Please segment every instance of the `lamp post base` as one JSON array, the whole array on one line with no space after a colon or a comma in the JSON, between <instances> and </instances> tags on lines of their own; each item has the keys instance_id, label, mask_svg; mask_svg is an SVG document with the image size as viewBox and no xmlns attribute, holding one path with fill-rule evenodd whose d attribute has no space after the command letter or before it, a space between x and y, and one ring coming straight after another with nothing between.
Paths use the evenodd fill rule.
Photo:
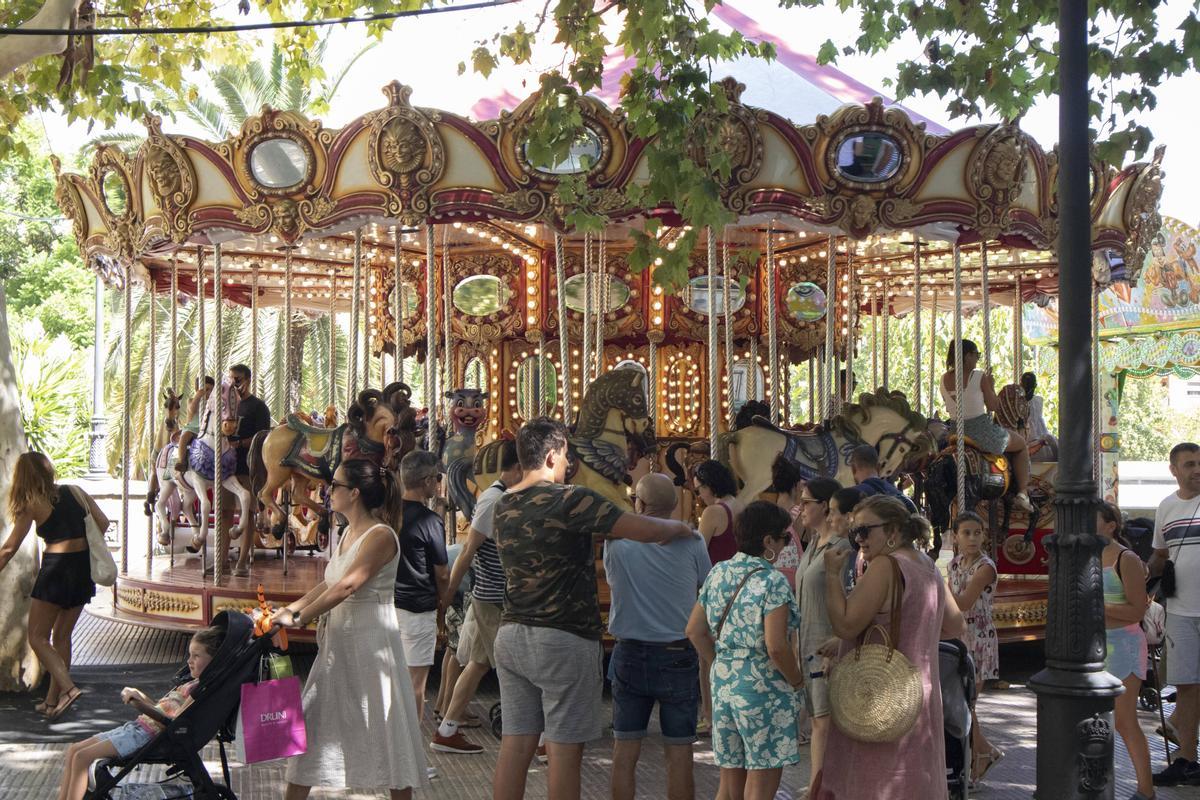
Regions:
<instances>
[{"instance_id":1,"label":"lamp post base","mask_svg":"<svg viewBox=\"0 0 1200 800\"><path fill-rule=\"evenodd\" d=\"M1113 714L1114 698L1123 691L1122 684L1108 672L1080 672L1048 667L1031 678L1029 686L1037 696L1038 747L1036 752L1038 783L1034 796L1038 800L1113 800L1115 787L1112 772L1114 743ZM1047 786L1047 776L1054 776Z\"/></svg>"}]
</instances>

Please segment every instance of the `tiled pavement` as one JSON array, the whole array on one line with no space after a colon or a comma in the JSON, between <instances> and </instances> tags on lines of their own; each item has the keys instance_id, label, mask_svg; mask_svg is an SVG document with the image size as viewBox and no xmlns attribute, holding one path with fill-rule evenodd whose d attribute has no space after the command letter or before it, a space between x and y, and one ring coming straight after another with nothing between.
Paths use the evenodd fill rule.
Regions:
<instances>
[{"instance_id":1,"label":"tiled pavement","mask_svg":"<svg viewBox=\"0 0 1200 800\"><path fill-rule=\"evenodd\" d=\"M1032 693L1016 683L1011 689L984 694L978 705L979 715L994 743L1008 754L989 774L987 783L971 794L979 800L1023 800L1032 796L1034 781L1035 702ZM4 800L44 800L55 796L60 773L60 755L66 745L17 744L0 746L0 797ZM441 776L417 797L441 800L484 800L490 796L490 781L498 750L498 741L483 729L467 731L469 738L485 747L485 753L468 757L429 752L430 762ZM233 789L244 800L266 800L282 796L282 763L233 767ZM584 761L583 796L589 800L608 799L611 739L604 739L586 748ZM665 798L665 762L652 734L643 753L638 775L639 797ZM719 775L707 740L695 748L697 798L714 798ZM87 622L80 632L88 634L79 649L83 658L88 658L86 640L108 641L137 636L137 630L117 624ZM778 800L799 798L808 779L807 758L800 765L786 769ZM1133 793L1132 771L1119 738L1117 742L1117 800L1123 800ZM535 764L529 778L527 798L546 798L545 766ZM1152 737L1155 715L1143 713L1143 722L1150 741L1156 770L1163 762L1163 741ZM362 800L387 796L382 793L315 791L311 797ZM1160 789L1160 800L1200 799L1200 788ZM178 651L180 635L162 634L157 646L172 654ZM496 699L494 686L481 697L476 711L486 718L487 707ZM204 753L213 774L219 773L219 759L215 745ZM150 783L161 775L158 768L141 770L134 780ZM138 650L152 658L144 640ZM432 722L424 725L427 736L432 733Z\"/></svg>"}]
</instances>

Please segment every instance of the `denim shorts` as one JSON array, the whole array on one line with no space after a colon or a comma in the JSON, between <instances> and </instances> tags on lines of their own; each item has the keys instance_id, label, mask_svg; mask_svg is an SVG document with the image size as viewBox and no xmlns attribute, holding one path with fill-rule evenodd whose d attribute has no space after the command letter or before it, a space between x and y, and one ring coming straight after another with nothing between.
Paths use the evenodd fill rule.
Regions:
<instances>
[{"instance_id":1,"label":"denim shorts","mask_svg":"<svg viewBox=\"0 0 1200 800\"><path fill-rule=\"evenodd\" d=\"M109 741L117 751L118 757L124 759L131 755L149 742L153 737L137 720L126 723L120 727L103 732L95 737L102 741Z\"/></svg>"},{"instance_id":2,"label":"denim shorts","mask_svg":"<svg viewBox=\"0 0 1200 800\"><path fill-rule=\"evenodd\" d=\"M696 739L696 728L700 695L698 654L689 643L656 644L624 640L617 643L611 657L608 674L612 685L614 737L618 739L639 739L645 737L654 706L658 703L660 726L665 744L692 744Z\"/></svg>"}]
</instances>

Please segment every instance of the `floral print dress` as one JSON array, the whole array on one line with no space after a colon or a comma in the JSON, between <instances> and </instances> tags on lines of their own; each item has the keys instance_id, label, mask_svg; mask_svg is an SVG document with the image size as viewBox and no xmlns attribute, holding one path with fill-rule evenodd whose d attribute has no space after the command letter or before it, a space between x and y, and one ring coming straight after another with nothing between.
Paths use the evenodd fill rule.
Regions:
<instances>
[{"instance_id":1,"label":"floral print dress","mask_svg":"<svg viewBox=\"0 0 1200 800\"><path fill-rule=\"evenodd\" d=\"M781 606L788 606L788 629L796 630L800 620L795 598L785 577L766 560L740 553L714 566L698 596L714 638L721 616L743 577L754 570L733 601L716 646L716 658L711 669L713 717L713 746L716 764L722 768L771 769L799 762L798 722L799 696L767 656L763 617Z\"/></svg>"},{"instance_id":2,"label":"floral print dress","mask_svg":"<svg viewBox=\"0 0 1200 800\"><path fill-rule=\"evenodd\" d=\"M993 615L993 601L998 579L994 579L980 595L972 607L964 613L967 628L964 639L975 665L978 681L995 680L999 678L998 641ZM957 595L964 591L974 575L985 566L990 566L994 574L999 575L995 563L986 555L981 554L972 564L966 565L962 555L954 557L948 567L948 578L951 590Z\"/></svg>"}]
</instances>

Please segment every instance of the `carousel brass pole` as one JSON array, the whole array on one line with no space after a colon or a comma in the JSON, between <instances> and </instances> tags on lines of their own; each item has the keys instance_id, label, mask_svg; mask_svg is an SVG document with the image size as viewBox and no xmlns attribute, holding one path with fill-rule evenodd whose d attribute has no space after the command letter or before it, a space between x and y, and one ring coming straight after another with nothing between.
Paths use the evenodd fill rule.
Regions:
<instances>
[{"instance_id":1,"label":"carousel brass pole","mask_svg":"<svg viewBox=\"0 0 1200 800\"><path fill-rule=\"evenodd\" d=\"M593 297L592 290L591 237L590 233L585 233L583 240L583 306L581 378L581 397L590 382L591 346L591 326Z\"/></svg>"},{"instance_id":2,"label":"carousel brass pole","mask_svg":"<svg viewBox=\"0 0 1200 800\"><path fill-rule=\"evenodd\" d=\"M879 315L879 297L873 292L871 298L871 384L871 391L880 386L879 357L879 329L878 325Z\"/></svg>"},{"instance_id":3,"label":"carousel brass pole","mask_svg":"<svg viewBox=\"0 0 1200 800\"><path fill-rule=\"evenodd\" d=\"M768 354L770 374L771 401L770 405L772 422L778 424L780 420L781 400L781 383L780 378L777 327L778 302L776 280L773 221L769 224L767 238L767 308Z\"/></svg>"},{"instance_id":4,"label":"carousel brass pole","mask_svg":"<svg viewBox=\"0 0 1200 800\"><path fill-rule=\"evenodd\" d=\"M604 230L599 234L598 253L598 261L596 273L596 287L595 342L595 374L597 378L604 373L605 355L605 343L604 328L607 309L608 281L606 267L606 238Z\"/></svg>"},{"instance_id":5,"label":"carousel brass pole","mask_svg":"<svg viewBox=\"0 0 1200 800\"><path fill-rule=\"evenodd\" d=\"M250 345L251 371L255 381L260 381L259 368L259 277L260 265L256 262L251 265L251 295L250 299L251 309L251 341Z\"/></svg>"},{"instance_id":6,"label":"carousel brass pole","mask_svg":"<svg viewBox=\"0 0 1200 800\"><path fill-rule=\"evenodd\" d=\"M177 256L173 254L171 265L170 323L171 329L170 348L170 373L173 390L177 396L182 396L182 389L180 383L178 356L178 318L177 309L179 296L178 291L178 265ZM174 567L174 538L175 526L173 518L168 527L169 546L169 566ZM177 418L178 428L189 420L181 420ZM173 465L168 462L167 469L173 469ZM180 458L178 451L174 458Z\"/></svg>"},{"instance_id":7,"label":"carousel brass pole","mask_svg":"<svg viewBox=\"0 0 1200 800\"><path fill-rule=\"evenodd\" d=\"M121 558L120 568L122 573L128 574L129 558L130 476L132 467L131 450L131 441L133 434L133 416L129 401L131 393L132 326L132 296L133 263L125 264L123 294L124 308L123 351L123 404L126 409L126 415L122 438L122 477Z\"/></svg>"},{"instance_id":8,"label":"carousel brass pole","mask_svg":"<svg viewBox=\"0 0 1200 800\"><path fill-rule=\"evenodd\" d=\"M364 390L370 387L372 350L370 341L373 316L373 303L371 299L371 285L373 281L373 271L370 263L366 263L361 287L362 295L361 303L362 313L361 323L362 347L361 377L360 386ZM362 259L362 228L356 230L356 244Z\"/></svg>"},{"instance_id":9,"label":"carousel brass pole","mask_svg":"<svg viewBox=\"0 0 1200 800\"><path fill-rule=\"evenodd\" d=\"M198 368L197 385L203 389L206 372L206 315L204 293L205 282L204 263L204 253L203 246L197 246L196 279L197 321L198 334L197 338Z\"/></svg>"},{"instance_id":10,"label":"carousel brass pole","mask_svg":"<svg viewBox=\"0 0 1200 800\"><path fill-rule=\"evenodd\" d=\"M289 245L286 250L285 259L284 290L284 306L283 310L284 332L283 382L284 386L282 417L297 411L297 400L294 396L293 389L293 369L294 371L292 334L293 312L292 299L294 275L293 270L293 247Z\"/></svg>"},{"instance_id":11,"label":"carousel brass pole","mask_svg":"<svg viewBox=\"0 0 1200 800\"><path fill-rule=\"evenodd\" d=\"M336 302L337 298L336 268L332 267L329 270L329 379L329 403L330 407L336 407L337 396L336 377L336 369L337 365L336 358L337 332Z\"/></svg>"},{"instance_id":12,"label":"carousel brass pole","mask_svg":"<svg viewBox=\"0 0 1200 800\"><path fill-rule=\"evenodd\" d=\"M1056 532L1042 540L1049 555L1049 590L1045 645L1046 667L1029 681L1037 697L1036 799L1044 800L1109 799L1114 796L1112 715L1114 699L1123 689L1119 681L1104 670L1106 647L1104 600L1100 556L1105 541L1095 533L1096 484L1091 478L1093 444L1088 418L1094 384L1090 351L1091 227L1089 203L1089 129L1088 4L1082 0L1063 0L1059 5L1059 144L1058 199L1059 325L1060 447L1055 492Z\"/></svg>"},{"instance_id":13,"label":"carousel brass pole","mask_svg":"<svg viewBox=\"0 0 1200 800\"><path fill-rule=\"evenodd\" d=\"M451 322L452 306L452 293L449 239L450 226L444 226L442 238L442 307L444 332L442 353L443 357L443 381L439 399L443 409L443 419L449 431L450 425L448 399L444 395L455 388L455 375L454 352L452 346ZM542 363L539 359L539 374L542 368Z\"/></svg>"},{"instance_id":14,"label":"carousel brass pole","mask_svg":"<svg viewBox=\"0 0 1200 800\"><path fill-rule=\"evenodd\" d=\"M562 234L556 231L554 235L554 253L560 365L560 378L563 407L563 421L569 420L571 405L568 318L566 300L566 288L565 267Z\"/></svg>"},{"instance_id":15,"label":"carousel brass pole","mask_svg":"<svg viewBox=\"0 0 1200 800\"><path fill-rule=\"evenodd\" d=\"M937 340L939 288L935 283L933 292L930 328L929 397L929 411L928 416L931 418L935 416L936 403L937 361Z\"/></svg>"},{"instance_id":16,"label":"carousel brass pole","mask_svg":"<svg viewBox=\"0 0 1200 800\"><path fill-rule=\"evenodd\" d=\"M436 296L435 230L433 223L427 223L425 227L426 249L426 295L425 310L427 317L426 336L425 383L424 395L427 414L426 449L432 452L435 438L436 384L437 332Z\"/></svg>"},{"instance_id":17,"label":"carousel brass pole","mask_svg":"<svg viewBox=\"0 0 1200 800\"><path fill-rule=\"evenodd\" d=\"M808 414L810 423L815 422L815 377L814 372L816 352L808 359Z\"/></svg>"},{"instance_id":18,"label":"carousel brass pole","mask_svg":"<svg viewBox=\"0 0 1200 800\"><path fill-rule=\"evenodd\" d=\"M1013 382L1019 384L1020 375L1023 371L1023 321L1022 306L1023 302L1022 289L1022 277L1018 274L1013 304L1013 327L1014 345L1013 368Z\"/></svg>"},{"instance_id":19,"label":"carousel brass pole","mask_svg":"<svg viewBox=\"0 0 1200 800\"><path fill-rule=\"evenodd\" d=\"M347 395L346 404L347 410L357 397L357 385L359 374L358 358L359 354L359 332L361 308L360 309L361 265L360 232L356 231L353 263L350 296L351 303L349 327L349 349L347 371Z\"/></svg>"},{"instance_id":20,"label":"carousel brass pole","mask_svg":"<svg viewBox=\"0 0 1200 800\"><path fill-rule=\"evenodd\" d=\"M990 374L992 367L991 338L991 308L989 290L989 283L988 254L986 241L980 244L981 272L982 312L983 312L982 329L984 344L984 372Z\"/></svg>"},{"instance_id":21,"label":"carousel brass pole","mask_svg":"<svg viewBox=\"0 0 1200 800\"><path fill-rule=\"evenodd\" d=\"M956 503L959 514L966 511L965 473L965 421L963 417L963 393L965 382L963 372L961 249L956 241L953 247L953 274L954 296L953 329L953 343L955 382L954 400L955 404L956 446L955 453L956 475Z\"/></svg>"},{"instance_id":22,"label":"carousel brass pole","mask_svg":"<svg viewBox=\"0 0 1200 800\"><path fill-rule=\"evenodd\" d=\"M707 276L708 298L707 306L708 360L708 386L710 457L715 459L717 452L719 427L718 360L718 331L714 300L714 291L717 284L717 252L715 231L709 226L706 230L707 248Z\"/></svg>"},{"instance_id":23,"label":"carousel brass pole","mask_svg":"<svg viewBox=\"0 0 1200 800\"><path fill-rule=\"evenodd\" d=\"M153 273L147 267L148 287L149 357L148 361L149 371L148 377L149 387L148 427L150 435L148 453L149 458L147 478L155 468L156 454L156 446L158 442L158 434L156 414L157 396L157 349L156 345L157 333L156 304ZM152 514L148 520L146 561L147 575L151 573L156 515Z\"/></svg>"},{"instance_id":24,"label":"carousel brass pole","mask_svg":"<svg viewBox=\"0 0 1200 800\"><path fill-rule=\"evenodd\" d=\"M225 558L229 548L229 531L225 523L223 511L223 476L222 452L227 441L222 427L224 416L223 399L223 353L222 349L223 319L222 298L223 292L222 279L222 250L220 242L214 245L214 322L213 329L215 345L214 352L214 366L215 392L214 415L208 424L215 425L213 445L214 454L213 477L213 520L216 527L216 543L213 562L214 584L219 585L225 576ZM242 520L242 524L249 525L250 521Z\"/></svg>"},{"instance_id":25,"label":"carousel brass pole","mask_svg":"<svg viewBox=\"0 0 1200 800\"><path fill-rule=\"evenodd\" d=\"M890 339L891 287L890 281L884 281L882 297L882 329L881 344L882 348L881 359L881 384L885 391L890 388L889 375L890 355L889 351Z\"/></svg>"},{"instance_id":26,"label":"carousel brass pole","mask_svg":"<svg viewBox=\"0 0 1200 800\"><path fill-rule=\"evenodd\" d=\"M404 343L403 330L404 326L403 279L402 251L401 242L402 234L399 224L394 229L394 273L393 318L395 329L394 346L393 381L404 382Z\"/></svg>"},{"instance_id":27,"label":"carousel brass pole","mask_svg":"<svg viewBox=\"0 0 1200 800\"><path fill-rule=\"evenodd\" d=\"M734 358L732 302L730 288L732 284L729 260L729 228L726 226L722 244L722 313L724 325L724 365L725 369L724 384L724 395L727 409L732 410L733 404L733 376Z\"/></svg>"},{"instance_id":28,"label":"carousel brass pole","mask_svg":"<svg viewBox=\"0 0 1200 800\"><path fill-rule=\"evenodd\" d=\"M912 405L913 410L919 413L922 407L922 383L921 368L922 364L921 309L922 289L921 280L921 243L919 239L914 239L914 345L914 382L913 386L914 394Z\"/></svg>"},{"instance_id":29,"label":"carousel brass pole","mask_svg":"<svg viewBox=\"0 0 1200 800\"><path fill-rule=\"evenodd\" d=\"M833 398L837 390L832 388L836 383L835 330L837 323L836 319L831 320L827 312L826 319L826 336L824 353L825 367L821 388L822 412L822 421L833 417ZM837 306L835 277L836 253L837 242L833 235L828 237L827 250L827 308L833 307L835 319Z\"/></svg>"},{"instance_id":30,"label":"carousel brass pole","mask_svg":"<svg viewBox=\"0 0 1200 800\"><path fill-rule=\"evenodd\" d=\"M857 340L857 319L859 309L857 299L857 293L858 287L855 281L855 274L856 268L853 261L853 257L856 253L857 245L847 248L846 283L846 298L843 302L845 323L843 328L846 342L845 380L843 389L844 399L848 402L853 402L855 352ZM841 320L837 320L834 324L841 324ZM836 305L833 312L836 314Z\"/></svg>"}]
</instances>

